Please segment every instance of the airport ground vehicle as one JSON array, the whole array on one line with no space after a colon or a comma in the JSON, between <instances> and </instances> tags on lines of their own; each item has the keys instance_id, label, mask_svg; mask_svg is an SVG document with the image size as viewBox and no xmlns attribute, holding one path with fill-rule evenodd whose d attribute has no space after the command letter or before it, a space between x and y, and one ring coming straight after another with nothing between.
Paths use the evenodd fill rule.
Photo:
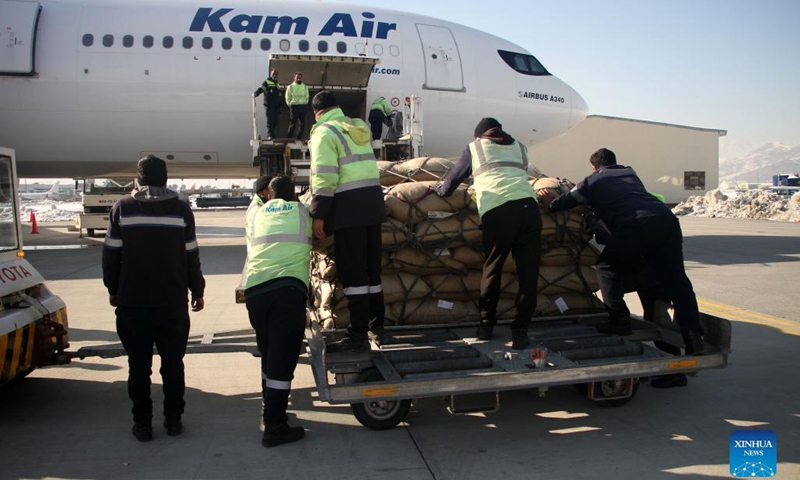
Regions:
<instances>
[{"instance_id":1,"label":"airport ground vehicle","mask_svg":"<svg viewBox=\"0 0 800 480\"><path fill-rule=\"evenodd\" d=\"M24 257L17 191L17 181L14 150L0 147L0 228L0 325L0 385L27 375L36 368L69 363L70 357L65 351L69 346L67 310L63 300L48 289L42 276Z\"/></svg>"},{"instance_id":2,"label":"airport ground vehicle","mask_svg":"<svg viewBox=\"0 0 800 480\"><path fill-rule=\"evenodd\" d=\"M129 195L135 186L134 179L130 178L121 179L117 178L110 179L88 179L84 180L83 201L83 211L77 218L77 228L81 237L85 229L88 237L93 237L96 230L104 230L108 227L109 213L116 201Z\"/></svg>"},{"instance_id":3,"label":"airport ground vehicle","mask_svg":"<svg viewBox=\"0 0 800 480\"><path fill-rule=\"evenodd\" d=\"M501 390L537 388L542 396L550 386L572 385L602 407L620 407L632 399L642 382L653 376L726 367L731 342L731 326L729 320L700 313L709 353L703 356L671 356L657 349L649 342L659 340L682 347L682 340L663 304L655 323L634 320L634 334L627 337L598 334L593 325L608 318L605 313L535 318L529 330L531 348L520 351L510 349L510 330L501 326L495 329L495 340L481 341L475 338L475 324L457 324L391 327L387 329L388 339L377 349L361 354L325 354L325 345L337 332L322 332L313 318L307 334L308 351L320 399L336 405L350 403L354 414L362 425L374 429L389 429L404 420L414 399L429 397L447 397L449 411L456 414L498 410Z\"/></svg>"}]
</instances>

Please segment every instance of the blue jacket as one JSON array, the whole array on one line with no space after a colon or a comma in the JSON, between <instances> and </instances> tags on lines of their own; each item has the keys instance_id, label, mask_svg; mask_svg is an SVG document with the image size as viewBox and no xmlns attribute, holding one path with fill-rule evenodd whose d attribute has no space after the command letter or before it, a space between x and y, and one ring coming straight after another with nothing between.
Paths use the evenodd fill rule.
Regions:
<instances>
[{"instance_id":1,"label":"blue jacket","mask_svg":"<svg viewBox=\"0 0 800 480\"><path fill-rule=\"evenodd\" d=\"M581 204L589 205L596 216L603 221L611 232L624 228L636 227L643 219L654 217L675 217L666 205L646 190L643 184L632 168L621 165L613 165L601 168L577 184L570 192L559 197L550 204L549 210L554 212L569 209Z\"/></svg>"},{"instance_id":2,"label":"blue jacket","mask_svg":"<svg viewBox=\"0 0 800 480\"><path fill-rule=\"evenodd\" d=\"M190 289L193 298L203 298L205 282L201 269L193 214L188 204L178 199L177 194L164 188L143 186L133 191L131 196L117 201L112 208L102 256L103 281L110 295L116 295L117 306L148 308L186 308L188 303L187 293Z\"/></svg>"}]
</instances>

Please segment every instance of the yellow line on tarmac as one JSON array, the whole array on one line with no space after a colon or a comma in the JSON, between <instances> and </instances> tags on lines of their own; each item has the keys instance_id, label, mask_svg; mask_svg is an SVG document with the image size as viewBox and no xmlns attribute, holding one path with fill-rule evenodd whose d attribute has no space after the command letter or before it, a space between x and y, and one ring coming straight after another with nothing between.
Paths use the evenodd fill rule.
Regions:
<instances>
[{"instance_id":1,"label":"yellow line on tarmac","mask_svg":"<svg viewBox=\"0 0 800 480\"><path fill-rule=\"evenodd\" d=\"M698 298L698 304L701 311L707 313L725 318L729 320L769 326L776 328L787 334L800 335L800 322L793 321L767 315L742 309L708 300Z\"/></svg>"}]
</instances>

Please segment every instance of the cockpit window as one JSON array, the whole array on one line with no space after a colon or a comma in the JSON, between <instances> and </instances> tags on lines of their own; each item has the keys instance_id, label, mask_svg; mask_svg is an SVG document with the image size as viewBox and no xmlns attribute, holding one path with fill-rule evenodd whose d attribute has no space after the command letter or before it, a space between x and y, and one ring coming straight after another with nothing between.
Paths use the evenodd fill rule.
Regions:
<instances>
[{"instance_id":1,"label":"cockpit window","mask_svg":"<svg viewBox=\"0 0 800 480\"><path fill-rule=\"evenodd\" d=\"M512 52L503 50L498 50L498 53L505 62L517 72L527 75L541 76L550 74L540 62L534 57L532 55Z\"/></svg>"}]
</instances>

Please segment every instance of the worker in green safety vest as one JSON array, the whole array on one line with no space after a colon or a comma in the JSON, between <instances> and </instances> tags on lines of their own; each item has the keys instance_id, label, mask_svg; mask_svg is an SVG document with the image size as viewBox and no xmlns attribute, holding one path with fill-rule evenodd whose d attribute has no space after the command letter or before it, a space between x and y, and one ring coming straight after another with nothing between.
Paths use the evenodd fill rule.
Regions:
<instances>
[{"instance_id":1,"label":"worker in green safety vest","mask_svg":"<svg viewBox=\"0 0 800 480\"><path fill-rule=\"evenodd\" d=\"M439 196L448 196L454 192L460 183L472 175L478 209L481 218L482 244L484 251L484 261L479 304L481 315L480 325L476 334L479 339L485 340L492 339L500 290L503 265L509 254L513 255L516 265L519 288L516 300L517 309L515 319L511 325L512 349L522 350L529 346L528 328L537 304L537 286L539 269L542 222L535 193L528 180L528 159L526 147L502 130L502 126L496 119L488 117L480 121L474 131L475 139L463 153L458 163L448 171L441 183L437 184L434 190Z\"/></svg>"},{"instance_id":2,"label":"worker in green safety vest","mask_svg":"<svg viewBox=\"0 0 800 480\"><path fill-rule=\"evenodd\" d=\"M379 97L372 102L368 116L368 120L371 128L372 140L379 140L381 137L384 124L391 127L390 118L391 108L389 102L383 97Z\"/></svg>"},{"instance_id":3,"label":"worker in green safety vest","mask_svg":"<svg viewBox=\"0 0 800 480\"><path fill-rule=\"evenodd\" d=\"M305 121L309 99L309 90L307 85L303 81L303 74L297 71L294 76L294 82L287 87L285 95L286 102L290 110L289 114L289 128L287 136L289 138L301 139L304 133Z\"/></svg>"},{"instance_id":4,"label":"worker in green safety vest","mask_svg":"<svg viewBox=\"0 0 800 480\"><path fill-rule=\"evenodd\" d=\"M314 235L319 239L333 233L336 259L337 279L342 286L347 297L351 323L342 341L327 344L327 352L365 351L370 349L369 338L379 344L384 334L385 307L380 275L381 267L381 224L387 220L377 164L371 146L369 129L363 120L345 116L332 91L322 91L313 96L312 105L317 123L312 127L310 140L311 162L310 190L312 195L310 209L314 222Z\"/></svg>"},{"instance_id":5,"label":"worker in green safety vest","mask_svg":"<svg viewBox=\"0 0 800 480\"><path fill-rule=\"evenodd\" d=\"M305 331L312 232L312 223L306 206L295 200L294 186L289 176L280 175L270 180L264 204L257 207L252 217L252 237L249 241L246 265L245 298L250 322L254 329L261 360L264 433L262 439L262 446L271 447L300 440L304 435L304 428L288 426L286 413L293 375L296 367Z\"/></svg>"}]
</instances>

